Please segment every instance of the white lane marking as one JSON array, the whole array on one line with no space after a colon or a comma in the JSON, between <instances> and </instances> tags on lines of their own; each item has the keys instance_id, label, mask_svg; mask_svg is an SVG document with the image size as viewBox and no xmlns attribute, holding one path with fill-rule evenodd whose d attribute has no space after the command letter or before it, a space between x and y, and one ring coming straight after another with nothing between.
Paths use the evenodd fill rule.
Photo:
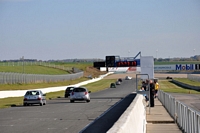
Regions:
<instances>
[{"instance_id":1,"label":"white lane marking","mask_svg":"<svg viewBox=\"0 0 200 133\"><path fill-rule=\"evenodd\" d=\"M11 127L15 125L0 125L0 126L4 126Z\"/></svg>"},{"instance_id":2,"label":"white lane marking","mask_svg":"<svg viewBox=\"0 0 200 133\"><path fill-rule=\"evenodd\" d=\"M46 128L49 130L56 130L58 128Z\"/></svg>"}]
</instances>

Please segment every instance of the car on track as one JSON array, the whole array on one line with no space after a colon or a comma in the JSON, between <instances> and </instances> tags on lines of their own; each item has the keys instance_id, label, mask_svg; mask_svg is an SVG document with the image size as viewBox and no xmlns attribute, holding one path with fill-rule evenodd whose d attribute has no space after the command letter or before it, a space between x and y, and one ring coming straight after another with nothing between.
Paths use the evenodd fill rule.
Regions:
<instances>
[{"instance_id":1,"label":"car on track","mask_svg":"<svg viewBox=\"0 0 200 133\"><path fill-rule=\"evenodd\" d=\"M69 94L73 91L74 87L70 86L71 87L67 87L65 91L64 97L67 98L69 98L67 97L71 95Z\"/></svg>"},{"instance_id":2,"label":"car on track","mask_svg":"<svg viewBox=\"0 0 200 133\"><path fill-rule=\"evenodd\" d=\"M122 82L122 79L120 78L117 80L120 82Z\"/></svg>"},{"instance_id":3,"label":"car on track","mask_svg":"<svg viewBox=\"0 0 200 133\"><path fill-rule=\"evenodd\" d=\"M133 78L129 76L127 76L126 75L125 80L131 80Z\"/></svg>"},{"instance_id":4,"label":"car on track","mask_svg":"<svg viewBox=\"0 0 200 133\"><path fill-rule=\"evenodd\" d=\"M117 82L114 84L119 85L122 83L120 81L115 81Z\"/></svg>"},{"instance_id":5,"label":"car on track","mask_svg":"<svg viewBox=\"0 0 200 133\"><path fill-rule=\"evenodd\" d=\"M88 91L88 89L84 87L75 87L71 93L70 94L70 102L73 103L75 101L83 101L90 102L90 95L91 91Z\"/></svg>"},{"instance_id":6,"label":"car on track","mask_svg":"<svg viewBox=\"0 0 200 133\"><path fill-rule=\"evenodd\" d=\"M110 86L110 88L116 88L116 84L115 83L111 83Z\"/></svg>"},{"instance_id":7,"label":"car on track","mask_svg":"<svg viewBox=\"0 0 200 133\"><path fill-rule=\"evenodd\" d=\"M46 105L46 94L45 94L40 90L29 90L25 93L23 101L23 105L26 106L34 104L39 104L40 106L45 105Z\"/></svg>"}]
</instances>

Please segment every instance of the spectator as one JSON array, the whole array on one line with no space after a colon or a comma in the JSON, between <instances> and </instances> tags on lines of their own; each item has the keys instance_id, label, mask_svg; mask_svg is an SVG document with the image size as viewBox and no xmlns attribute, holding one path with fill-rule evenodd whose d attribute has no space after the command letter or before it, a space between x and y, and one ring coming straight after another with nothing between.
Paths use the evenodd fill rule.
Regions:
<instances>
[{"instance_id":1,"label":"spectator","mask_svg":"<svg viewBox=\"0 0 200 133\"><path fill-rule=\"evenodd\" d=\"M145 99L146 102L150 100L149 99L145 93L142 95L146 98ZM142 88L138 91L145 91L144 88L145 87L140 87Z\"/></svg>"},{"instance_id":2,"label":"spectator","mask_svg":"<svg viewBox=\"0 0 200 133\"><path fill-rule=\"evenodd\" d=\"M155 89L155 85L153 81L151 79L150 81L150 107L154 107L154 101Z\"/></svg>"},{"instance_id":3,"label":"spectator","mask_svg":"<svg viewBox=\"0 0 200 133\"><path fill-rule=\"evenodd\" d=\"M146 81L142 81L142 86L146 92L146 86L147 86L145 82Z\"/></svg>"},{"instance_id":4,"label":"spectator","mask_svg":"<svg viewBox=\"0 0 200 133\"><path fill-rule=\"evenodd\" d=\"M155 99L158 95L158 91L160 87L159 83L157 81L153 82L155 83L155 95L154 97Z\"/></svg>"}]
</instances>

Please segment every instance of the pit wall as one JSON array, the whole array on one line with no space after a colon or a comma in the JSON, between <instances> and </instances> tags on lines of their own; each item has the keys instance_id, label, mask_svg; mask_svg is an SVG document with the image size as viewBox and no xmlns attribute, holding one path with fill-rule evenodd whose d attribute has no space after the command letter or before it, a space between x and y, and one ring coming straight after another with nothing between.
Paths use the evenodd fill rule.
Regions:
<instances>
[{"instance_id":1,"label":"pit wall","mask_svg":"<svg viewBox=\"0 0 200 133\"><path fill-rule=\"evenodd\" d=\"M144 99L143 95L139 94L137 94L137 95L133 101L123 114L121 116L118 120L107 132L108 133L141 133L146 133L146 112L145 107L143 103L143 99Z\"/></svg>"}]
</instances>

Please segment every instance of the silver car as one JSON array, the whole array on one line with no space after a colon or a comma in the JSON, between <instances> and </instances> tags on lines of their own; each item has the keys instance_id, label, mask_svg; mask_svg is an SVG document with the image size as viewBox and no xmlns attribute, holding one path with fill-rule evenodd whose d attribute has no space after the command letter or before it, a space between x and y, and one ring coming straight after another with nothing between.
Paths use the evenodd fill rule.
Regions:
<instances>
[{"instance_id":1,"label":"silver car","mask_svg":"<svg viewBox=\"0 0 200 133\"><path fill-rule=\"evenodd\" d=\"M122 83L120 81L116 81L116 85L120 85Z\"/></svg>"},{"instance_id":2,"label":"silver car","mask_svg":"<svg viewBox=\"0 0 200 133\"><path fill-rule=\"evenodd\" d=\"M75 87L71 93L70 94L70 102L73 103L75 101L83 101L90 102L90 95L91 91L88 91L88 89L84 87Z\"/></svg>"},{"instance_id":3,"label":"silver car","mask_svg":"<svg viewBox=\"0 0 200 133\"><path fill-rule=\"evenodd\" d=\"M43 94L41 90L29 90L29 92L28 90L24 96L23 105L26 106L33 104L39 104L41 106L46 104L46 96L45 98L46 94Z\"/></svg>"}]
</instances>

